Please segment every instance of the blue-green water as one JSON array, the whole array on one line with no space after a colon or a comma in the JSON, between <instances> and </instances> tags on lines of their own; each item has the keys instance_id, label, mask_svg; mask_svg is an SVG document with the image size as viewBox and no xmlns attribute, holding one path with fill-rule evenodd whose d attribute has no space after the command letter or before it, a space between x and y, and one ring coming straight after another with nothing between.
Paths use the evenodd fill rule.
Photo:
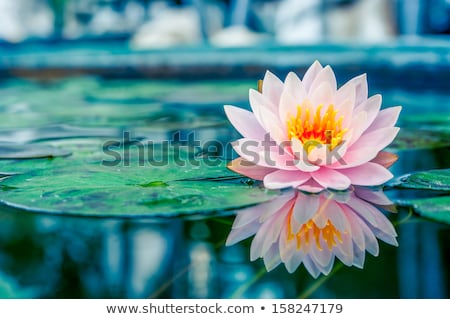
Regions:
<instances>
[{"instance_id":1,"label":"blue-green water","mask_svg":"<svg viewBox=\"0 0 450 319\"><path fill-rule=\"evenodd\" d=\"M231 247L225 247L225 240L231 228L233 210L207 216L201 214L170 219L93 217L78 217L30 212L0 205L0 297L62 298L221 298L238 297L261 298L292 298L301 297L334 298L447 298L450 294L450 226L419 218L405 208L389 216L398 231L399 248L381 243L379 257L367 256L364 269L337 265L330 275L314 280L302 266L292 275L281 266L268 274L261 261L249 262L249 240ZM248 107L248 88L254 86L253 81L239 80L192 81L112 80L90 77L62 79L42 82L19 79L0 81L0 141L6 143L16 142L57 147L69 142L82 144L83 154L95 155L99 144L106 139L120 138L124 130L145 140L162 141L169 139L178 131L182 139L194 131L199 141L218 140L225 144L239 136L228 124L222 110L223 103ZM395 90L371 86L371 93L383 93L383 106L404 105L400 121L402 132L392 148L401 157L392 170L395 176L418 170L449 167L450 105L448 92L429 89L419 92L399 85ZM386 193L393 199L427 195L421 192L391 190ZM2 159L0 172L8 172L8 159ZM128 205L118 207L126 214ZM122 198L119 191L116 195L120 204ZM225 160L234 156L227 153Z\"/></svg>"}]
</instances>

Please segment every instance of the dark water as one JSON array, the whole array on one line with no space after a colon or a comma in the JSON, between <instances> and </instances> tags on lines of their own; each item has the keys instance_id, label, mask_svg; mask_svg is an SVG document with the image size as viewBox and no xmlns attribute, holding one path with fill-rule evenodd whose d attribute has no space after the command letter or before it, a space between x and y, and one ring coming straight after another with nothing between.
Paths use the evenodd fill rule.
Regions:
<instances>
[{"instance_id":1,"label":"dark water","mask_svg":"<svg viewBox=\"0 0 450 319\"><path fill-rule=\"evenodd\" d=\"M419 218L406 208L389 215L398 233L399 248L381 243L378 258L367 254L364 269L342 266L338 261L330 275L313 279L302 265L294 274L289 274L282 265L268 273L261 261L249 262L250 239L230 247L224 246L233 221L233 212L211 217L198 217L170 219L153 219L87 218L31 213L0 205L0 297L25 298L214 298L244 297L249 298L290 298L303 297L328 298L448 298L450 294L450 226ZM0 126L1 142L24 142L75 137L120 135L121 130L130 129L135 135L156 139L168 138L179 129L186 134L194 130L201 140L218 139L227 142L239 137L226 123L221 107L224 103L246 106L249 81L214 81L183 84L172 81L163 82L104 80L81 78L48 83L19 80L0 83L2 122ZM406 90L389 90L373 88L373 92L384 93L384 106L405 105L400 124L407 134L392 149L401 156L393 171L395 177L416 170L450 167L448 146L450 106L448 92L428 91L419 93ZM386 194L393 199L425 195L407 191L390 190ZM69 128L60 125L69 123Z\"/></svg>"}]
</instances>

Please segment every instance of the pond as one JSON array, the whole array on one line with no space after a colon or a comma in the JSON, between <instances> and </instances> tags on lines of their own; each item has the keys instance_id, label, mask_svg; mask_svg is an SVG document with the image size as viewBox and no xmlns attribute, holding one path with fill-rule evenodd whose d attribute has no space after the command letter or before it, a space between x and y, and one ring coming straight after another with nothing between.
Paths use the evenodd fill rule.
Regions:
<instances>
[{"instance_id":1,"label":"pond","mask_svg":"<svg viewBox=\"0 0 450 319\"><path fill-rule=\"evenodd\" d=\"M400 134L389 150L399 155L399 160L391 169L397 180L385 187L385 195L398 204L397 213L385 212L397 231L398 248L380 241L377 258L367 252L363 268L347 267L337 260L327 276L313 278L303 265L290 274L282 264L268 273L262 260L250 261L251 238L230 246L225 245L238 209L274 199L279 194L262 190L258 183L227 170L225 165L236 156L229 143L241 137L226 119L222 105L229 104L248 107L248 89L256 87L256 81L236 78L181 81L177 80L132 79L85 76L50 79L7 78L0 82L0 147L1 151L0 218L0 297L11 298L343 298L448 298L450 294L450 238L448 188L425 191L397 187L398 178L409 172L448 168L450 163L450 94L448 90L426 87L420 91L404 82L395 87L369 86L371 93L383 93L383 106L404 105L399 122ZM413 202L437 196L442 199L438 218L429 218L428 204Z\"/></svg>"}]
</instances>

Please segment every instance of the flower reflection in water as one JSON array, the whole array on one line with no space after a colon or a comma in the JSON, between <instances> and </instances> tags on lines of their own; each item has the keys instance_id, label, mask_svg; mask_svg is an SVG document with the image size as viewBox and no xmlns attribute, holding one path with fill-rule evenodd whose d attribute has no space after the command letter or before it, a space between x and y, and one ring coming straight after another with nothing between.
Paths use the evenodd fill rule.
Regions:
<instances>
[{"instance_id":1,"label":"flower reflection in water","mask_svg":"<svg viewBox=\"0 0 450 319\"><path fill-rule=\"evenodd\" d=\"M363 268L366 251L375 256L379 254L379 248L377 238L397 247L396 232L392 224L381 211L380 207L390 207L392 203L381 190L375 190L359 187L355 187L345 192L338 192L326 191L319 194L306 194L296 190L290 189L272 201L248 208L239 211L233 225L232 230L227 239L227 245L232 245L255 234L251 246L251 261L262 258L268 272L283 262L290 273L294 272L302 263L311 275L316 278L322 273L326 275L332 271L335 256L345 265Z\"/></svg>"}]
</instances>

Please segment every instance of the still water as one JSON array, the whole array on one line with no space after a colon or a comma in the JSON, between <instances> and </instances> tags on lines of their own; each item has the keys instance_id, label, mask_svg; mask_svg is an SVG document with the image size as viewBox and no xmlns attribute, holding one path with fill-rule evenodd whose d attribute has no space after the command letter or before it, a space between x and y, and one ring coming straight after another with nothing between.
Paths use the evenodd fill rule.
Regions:
<instances>
[{"instance_id":1,"label":"still water","mask_svg":"<svg viewBox=\"0 0 450 319\"><path fill-rule=\"evenodd\" d=\"M292 275L281 265L268 273L261 260L250 262L250 238L230 247L224 246L237 211L228 210L210 215L198 213L189 216L173 218L111 217L82 217L71 214L55 214L32 212L2 205L0 209L0 297L11 298L295 298L448 298L450 294L450 226L419 218L407 208L398 208L398 213L386 213L398 233L398 248L380 241L379 257L366 254L363 270L336 262L330 275L313 279L302 265ZM83 154L98 159L100 146L106 140L123 136L124 131L135 137L158 142L174 138L185 139L194 133L199 141L219 141L224 145L240 136L228 125L222 110L222 104L248 105L248 88L254 86L253 82L242 80L190 82L131 80L111 80L87 77L42 82L19 79L0 82L0 111L3 119L0 125L0 141L4 150L6 143L31 143L37 147L29 152L36 155L50 147L70 144L81 145ZM402 134L391 148L401 157L392 169L395 176L418 170L450 167L448 144L450 133L448 122L450 112L448 92L430 90L418 93L407 89L371 88L372 94L382 92L383 106L404 105L400 123ZM0 164L0 172L7 174L22 169L22 162L10 159L4 152ZM387 190L385 194L393 200L427 195L411 191ZM126 195L118 191L113 202L121 203ZM227 151L217 155L227 160L235 155ZM127 204L114 208L127 215Z\"/></svg>"}]
</instances>

